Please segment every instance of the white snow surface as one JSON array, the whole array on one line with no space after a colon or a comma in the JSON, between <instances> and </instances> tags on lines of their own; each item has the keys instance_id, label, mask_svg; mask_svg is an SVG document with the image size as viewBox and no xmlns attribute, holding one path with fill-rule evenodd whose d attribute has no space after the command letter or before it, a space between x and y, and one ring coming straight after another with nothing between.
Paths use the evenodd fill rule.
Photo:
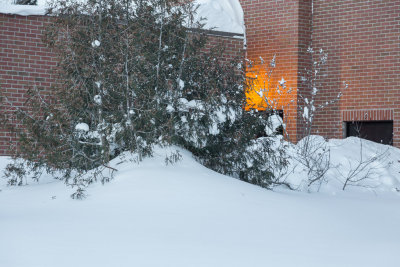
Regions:
<instances>
[{"instance_id":1,"label":"white snow surface","mask_svg":"<svg viewBox=\"0 0 400 267\"><path fill-rule=\"evenodd\" d=\"M54 181L47 177L38 184L31 182L23 187L6 187L3 178L0 185L0 267L24 267L151 266L192 267L201 266L214 267L257 266L291 267L335 267L340 266L363 267L397 267L400 238L400 193L363 194L359 192L317 193L311 194L280 189L274 192L213 172L197 163L189 152L176 148L156 149L155 157L146 159L138 165L129 161L124 163L119 159L112 160L111 166L118 169L115 179L106 185L94 184L88 189L88 198L80 201L70 199L71 189L67 189L62 182ZM355 140L332 140L347 159L352 148L347 146ZM173 165L165 165L164 156L178 149L183 159ZM4 168L9 158L0 157L0 168ZM391 156L397 162L399 150L393 148ZM369 150L375 145L366 143L365 147ZM123 154L129 160L130 154Z\"/></svg>"},{"instance_id":2,"label":"white snow surface","mask_svg":"<svg viewBox=\"0 0 400 267\"><path fill-rule=\"evenodd\" d=\"M307 183L308 171L305 167L295 160L296 154L304 139L300 141L297 145L287 144L287 151L291 158L289 161L289 168L290 172L287 176L287 181L295 188L299 190L310 191L318 191L334 195L340 193L344 184L345 180L359 165L359 170L366 164L362 164L376 157L366 168L359 172L357 176L352 180L360 180L349 185L344 189L349 192L363 192L371 194L379 194L393 192L399 195L400 187L400 149L387 145L383 145L367 140L354 137L350 137L345 139L332 139L327 141L320 136L310 136L312 144L318 144L313 148L325 148L330 152L325 155L330 158L330 167L322 184L313 188L306 188ZM322 155L314 154L317 158Z\"/></svg>"},{"instance_id":3,"label":"white snow surface","mask_svg":"<svg viewBox=\"0 0 400 267\"><path fill-rule=\"evenodd\" d=\"M227 32L241 34L245 34L244 18L243 11L241 6L238 0L196 0L196 2L199 6L197 10L197 19L200 19L202 17L207 19L205 22L205 29L213 29L217 31Z\"/></svg>"},{"instance_id":4,"label":"white snow surface","mask_svg":"<svg viewBox=\"0 0 400 267\"><path fill-rule=\"evenodd\" d=\"M46 11L45 1L38 0L38 5L34 6L30 5L15 5L12 0L0 0L0 13L9 14L14 14L23 16L38 15L43 15L47 12Z\"/></svg>"},{"instance_id":5,"label":"white snow surface","mask_svg":"<svg viewBox=\"0 0 400 267\"><path fill-rule=\"evenodd\" d=\"M102 103L102 97L99 95L95 95L93 99L93 101L96 103L94 104L101 105Z\"/></svg>"},{"instance_id":6,"label":"white snow surface","mask_svg":"<svg viewBox=\"0 0 400 267\"><path fill-rule=\"evenodd\" d=\"M239 0L196 0L196 4L199 5L197 10L196 19L199 20L203 18L207 19L204 21L206 29L213 29L217 31L227 32L240 34L244 34L245 30L243 11L239 2ZM46 12L46 8L48 0L38 0L37 6L27 5L18 5L12 4L14 0L0 0L0 13L21 15L25 16L34 15L44 15Z\"/></svg>"},{"instance_id":7,"label":"white snow surface","mask_svg":"<svg viewBox=\"0 0 400 267\"><path fill-rule=\"evenodd\" d=\"M76 131L87 132L89 131L89 125L85 123L78 123L75 127L75 129Z\"/></svg>"},{"instance_id":8,"label":"white snow surface","mask_svg":"<svg viewBox=\"0 0 400 267\"><path fill-rule=\"evenodd\" d=\"M265 131L267 135L270 135L274 133L278 127L282 125L283 124L283 120L282 119L279 115L275 114L274 114L268 117L268 123L266 127L265 126Z\"/></svg>"},{"instance_id":9,"label":"white snow surface","mask_svg":"<svg viewBox=\"0 0 400 267\"><path fill-rule=\"evenodd\" d=\"M99 47L101 43L99 42L101 41L95 40L91 43L91 44L93 48L95 48Z\"/></svg>"}]
</instances>

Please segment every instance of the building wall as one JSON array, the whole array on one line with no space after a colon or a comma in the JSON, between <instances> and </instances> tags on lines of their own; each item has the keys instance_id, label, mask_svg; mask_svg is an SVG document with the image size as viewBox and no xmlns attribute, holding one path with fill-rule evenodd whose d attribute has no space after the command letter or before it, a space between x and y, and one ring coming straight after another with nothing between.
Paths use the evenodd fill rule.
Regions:
<instances>
[{"instance_id":1,"label":"building wall","mask_svg":"<svg viewBox=\"0 0 400 267\"><path fill-rule=\"evenodd\" d=\"M0 106L0 112L5 113L11 109L19 108L25 104L27 89L36 87L45 90L49 90L51 83L55 81L50 71L56 66L55 55L41 42L43 26L48 22L48 18L43 16L23 16L0 14L0 89L2 94L7 97L12 104L8 104L4 106ZM4 125L0 125L0 155L9 154L10 142L14 140L9 131L5 129Z\"/></svg>"},{"instance_id":2,"label":"building wall","mask_svg":"<svg viewBox=\"0 0 400 267\"><path fill-rule=\"evenodd\" d=\"M316 122L319 133L330 138L343 138L342 121L394 120L394 145L400 148L400 0L380 0L360 1L348 0L334 1L314 0L313 29L313 45L317 48L323 48L328 54L328 60L326 69L324 73L325 77L321 79L322 96L321 103L326 102L336 97L339 92L343 91L343 97L338 103L327 108L318 116ZM348 84L348 90L342 91L344 82Z\"/></svg>"},{"instance_id":3,"label":"building wall","mask_svg":"<svg viewBox=\"0 0 400 267\"><path fill-rule=\"evenodd\" d=\"M331 101L342 91L343 95L339 101L325 108L317 114L315 121L315 132L329 138L343 138L343 122L363 120L394 120L394 145L400 148L400 0L375 0L367 1L343 0L337 1L313 0L240 0L245 16L247 47L247 57L256 63L253 69L261 75L265 75L270 60L276 55L276 66L271 74L270 86L272 91L283 77L286 81L286 85L293 90L283 97L285 117L289 139L295 142L303 136L300 99L311 92L301 81L304 71L312 68L311 58L306 51L311 44L316 50L321 48L328 53L328 61L319 81L319 104ZM12 102L14 107L22 106L26 98L26 91L34 86L48 90L54 79L51 73L56 64L56 57L41 42L43 28L50 18L42 16L24 16L0 14L0 82L1 90ZM227 58L244 56L243 39L211 34L209 46L222 43L226 45L225 55L220 55ZM9 153L8 148L13 136L0 124L0 155ZM260 56L266 63L260 65ZM344 90L344 82L348 83L348 88ZM4 106L0 112L6 112Z\"/></svg>"},{"instance_id":4,"label":"building wall","mask_svg":"<svg viewBox=\"0 0 400 267\"><path fill-rule=\"evenodd\" d=\"M283 77L286 81L286 87L293 89L289 93L284 95L283 105L285 121L287 125L287 131L290 141L296 141L302 137L302 120L298 117L297 94L297 89L304 93L304 86L300 83L299 74L299 70L310 67L310 61L306 54L306 50L310 46L311 40L311 0L305 0L301 1L297 0L240 0L244 13L246 29L247 49L247 58L255 62L256 68L260 68L261 75L265 74L265 69L269 70L268 62L276 55L276 66L273 70L271 77L269 86L272 91ZM260 56L264 59L266 64L260 64Z\"/></svg>"},{"instance_id":5,"label":"building wall","mask_svg":"<svg viewBox=\"0 0 400 267\"><path fill-rule=\"evenodd\" d=\"M324 104L337 98L340 92L344 94L339 101L321 110L314 121L314 133L320 134L328 138L343 138L343 122L358 120L394 120L394 145L400 148L400 27L400 0L374 0L370 1L352 0L329 1L323 0L242 0L241 2L245 15L246 30L248 49L248 58L255 61L260 56L268 60L276 53L277 63L273 78L274 83L283 76L289 85L299 91L289 97L295 102L285 113L288 124L288 132L292 141L296 141L303 136L304 125L301 118L301 98L310 94L310 88L300 81L306 69L311 69L311 56L305 51L312 41L312 47L317 51L321 48L328 53L328 61L318 81L319 86L318 104ZM344 83L349 85L345 91Z\"/></svg>"},{"instance_id":6,"label":"building wall","mask_svg":"<svg viewBox=\"0 0 400 267\"><path fill-rule=\"evenodd\" d=\"M208 34L208 42L206 45L205 49L209 49L213 47L224 47L223 54L219 56L221 56L223 60L221 61L226 62L235 59L243 59L245 58L245 54L244 39L241 37L232 37L225 35Z\"/></svg>"},{"instance_id":7,"label":"building wall","mask_svg":"<svg viewBox=\"0 0 400 267\"><path fill-rule=\"evenodd\" d=\"M49 22L50 18L45 16L30 16L8 15L0 13L0 88L1 92L11 103L0 105L0 112L4 114L13 109L24 106L27 96L27 91L35 87L51 95L50 87L55 81L55 74L52 74L56 68L57 62L56 55L49 50L42 42L44 28ZM238 38L230 37L228 33L226 36L212 34L209 38L206 50L215 45L219 45L223 44L226 48L222 57L226 60L238 57L244 58L244 49L243 38ZM15 139L4 125L0 125L0 155L10 155L10 144L15 143Z\"/></svg>"}]
</instances>

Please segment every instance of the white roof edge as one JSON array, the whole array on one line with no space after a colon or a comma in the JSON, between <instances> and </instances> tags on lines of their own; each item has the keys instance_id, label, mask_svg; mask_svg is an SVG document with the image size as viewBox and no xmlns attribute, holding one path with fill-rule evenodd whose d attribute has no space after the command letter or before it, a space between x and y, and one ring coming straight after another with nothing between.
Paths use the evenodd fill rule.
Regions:
<instances>
[{"instance_id":1,"label":"white roof edge","mask_svg":"<svg viewBox=\"0 0 400 267\"><path fill-rule=\"evenodd\" d=\"M241 5L239 0L195 0L195 2L198 6L196 17L199 21L201 17L206 18L204 28L222 32L226 32L240 34L245 34L244 15Z\"/></svg>"},{"instance_id":2,"label":"white roof edge","mask_svg":"<svg viewBox=\"0 0 400 267\"><path fill-rule=\"evenodd\" d=\"M242 39L246 38L245 37L245 35L240 33L235 32L231 32L221 31L210 29L212 30L202 29L208 34L213 36L217 36L225 38Z\"/></svg>"},{"instance_id":3,"label":"white roof edge","mask_svg":"<svg viewBox=\"0 0 400 267\"><path fill-rule=\"evenodd\" d=\"M25 16L36 15L45 15L46 13L46 7L44 6L23 5L8 4L2 4L0 7L0 13L5 14L9 14Z\"/></svg>"}]
</instances>

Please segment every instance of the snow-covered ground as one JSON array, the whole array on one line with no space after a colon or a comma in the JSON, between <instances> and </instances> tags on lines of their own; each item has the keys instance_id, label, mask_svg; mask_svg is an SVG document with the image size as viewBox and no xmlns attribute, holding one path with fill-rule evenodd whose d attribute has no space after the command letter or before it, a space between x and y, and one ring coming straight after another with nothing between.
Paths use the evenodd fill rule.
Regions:
<instances>
[{"instance_id":1,"label":"snow-covered ground","mask_svg":"<svg viewBox=\"0 0 400 267\"><path fill-rule=\"evenodd\" d=\"M325 148L327 152L322 152L314 153L314 158L325 157L330 161L330 166L321 184L316 183L311 188L307 188L308 180L308 169L298 162L296 154L304 139L297 145L288 144L287 152L292 157L289 161L289 172L287 175L287 181L294 187L299 190L306 191L317 191L332 194L342 191L346 179L350 179L345 189L346 191L357 192L364 192L374 194L380 194L386 192L393 192L397 193L400 189L400 149L387 145L383 145L367 140L354 137L350 137L345 139L332 139L327 141L320 136L310 136L312 150L318 148Z\"/></svg>"},{"instance_id":2,"label":"snow-covered ground","mask_svg":"<svg viewBox=\"0 0 400 267\"><path fill-rule=\"evenodd\" d=\"M297 192L280 189L274 192L218 174L198 164L188 152L180 150L184 159L173 165L164 165L166 149L158 149L154 158L146 159L139 165L129 162L121 163L117 158L111 165L119 170L115 179L104 186L95 183L88 190L88 198L81 201L73 200L68 196L73 192L60 182L44 179L39 185L33 182L21 187L6 187L2 181L0 196L0 266L8 267L149 266L208 266L222 267L247 266L294 266L298 267L327 266L374 267L379 266L392 267L399 266L400 232L400 193L381 190L379 194L357 191L329 191L314 193ZM3 157L0 161L3 168L7 159Z\"/></svg>"}]
</instances>

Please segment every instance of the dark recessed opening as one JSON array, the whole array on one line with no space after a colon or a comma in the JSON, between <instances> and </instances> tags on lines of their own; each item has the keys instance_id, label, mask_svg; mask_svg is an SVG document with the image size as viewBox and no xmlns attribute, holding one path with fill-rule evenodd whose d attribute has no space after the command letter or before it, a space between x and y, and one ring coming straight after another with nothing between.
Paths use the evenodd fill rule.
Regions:
<instances>
[{"instance_id":1,"label":"dark recessed opening","mask_svg":"<svg viewBox=\"0 0 400 267\"><path fill-rule=\"evenodd\" d=\"M259 111L260 113L260 115L264 116L265 119L272 115L277 115L282 118L282 122L284 118L284 112L281 110L275 110L273 111ZM256 136L256 138L265 137L267 137L268 136L263 128ZM284 132L283 127L282 125L276 129L275 133L279 135L283 135Z\"/></svg>"},{"instance_id":2,"label":"dark recessed opening","mask_svg":"<svg viewBox=\"0 0 400 267\"><path fill-rule=\"evenodd\" d=\"M365 139L379 143L384 144L393 145L393 121L358 121L354 122L346 122L346 137L353 136L359 137Z\"/></svg>"}]
</instances>

